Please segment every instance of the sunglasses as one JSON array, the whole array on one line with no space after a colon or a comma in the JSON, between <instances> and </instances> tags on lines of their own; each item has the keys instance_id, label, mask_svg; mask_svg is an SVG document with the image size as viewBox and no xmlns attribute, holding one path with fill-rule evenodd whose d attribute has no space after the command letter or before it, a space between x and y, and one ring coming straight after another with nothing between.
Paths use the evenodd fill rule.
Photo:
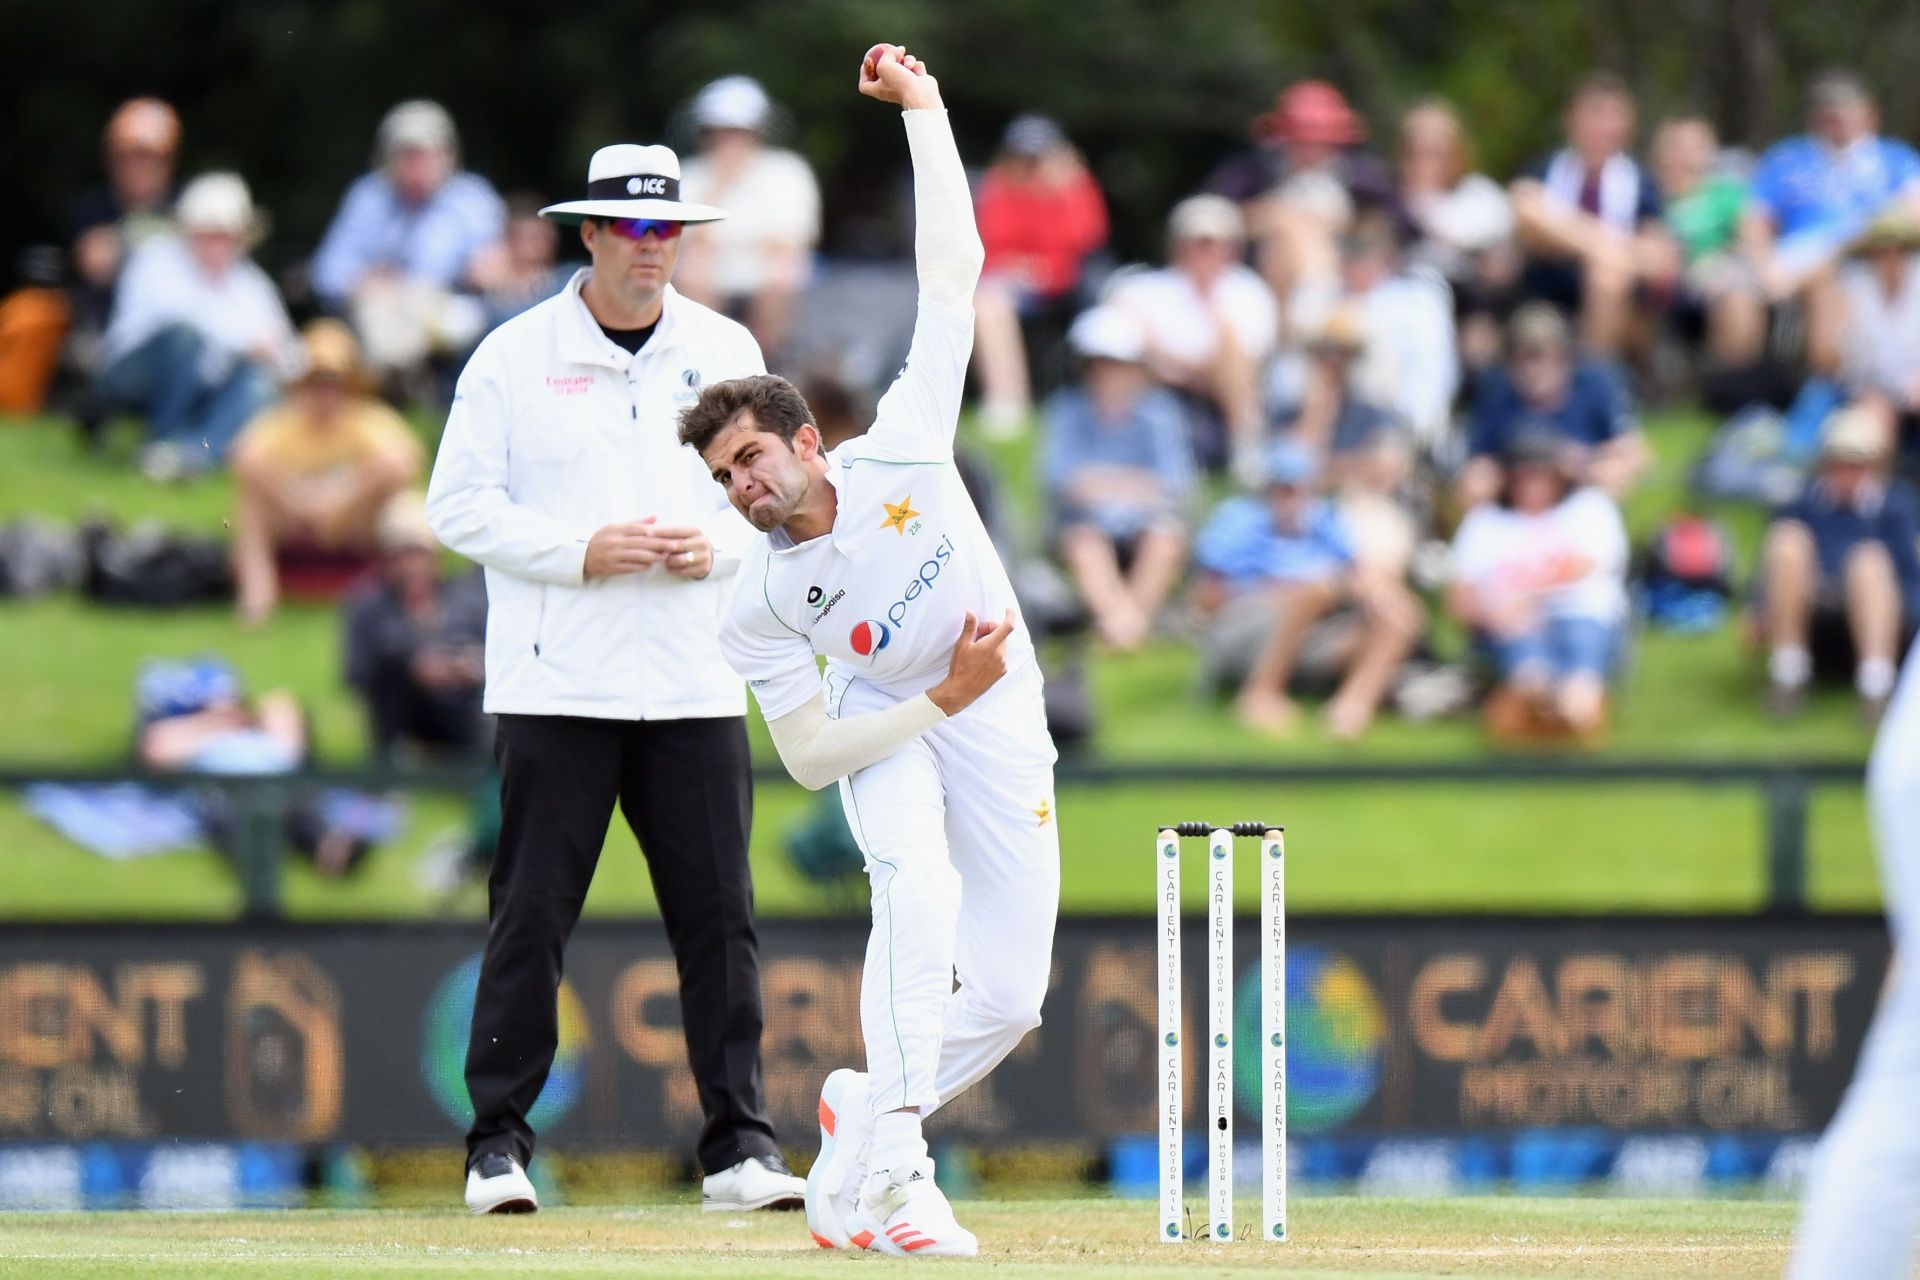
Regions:
<instances>
[{"instance_id":1,"label":"sunglasses","mask_svg":"<svg viewBox=\"0 0 1920 1280\"><path fill-rule=\"evenodd\" d=\"M606 220L605 224L613 233L629 240L640 241L651 231L660 241L672 240L680 236L684 225L676 221L647 218L623 218Z\"/></svg>"}]
</instances>

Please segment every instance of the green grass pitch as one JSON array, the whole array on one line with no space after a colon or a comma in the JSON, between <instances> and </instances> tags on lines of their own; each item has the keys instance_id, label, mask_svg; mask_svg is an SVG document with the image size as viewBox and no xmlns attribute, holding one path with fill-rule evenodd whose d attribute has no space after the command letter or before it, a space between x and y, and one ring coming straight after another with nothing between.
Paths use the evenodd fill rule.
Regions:
<instances>
[{"instance_id":1,"label":"green grass pitch","mask_svg":"<svg viewBox=\"0 0 1920 1280\"><path fill-rule=\"evenodd\" d=\"M1787 1256L1794 1206L1778 1201L1651 1201L1608 1199L1481 1198L1417 1200L1302 1198L1294 1206L1288 1243L1153 1243L1153 1204L1104 1200L993 1200L961 1205L961 1216L981 1239L981 1257L933 1264L1036 1279L1108 1275L1262 1275L1366 1277L1461 1275L1618 1277L1779 1275ZM72 1277L175 1276L528 1276L795 1277L876 1273L894 1260L824 1251L810 1244L798 1215L704 1215L687 1206L547 1210L535 1216L474 1219L455 1211L291 1211L262 1213L0 1215L0 1276ZM1256 1205L1240 1206L1242 1222L1254 1220Z\"/></svg>"}]
</instances>

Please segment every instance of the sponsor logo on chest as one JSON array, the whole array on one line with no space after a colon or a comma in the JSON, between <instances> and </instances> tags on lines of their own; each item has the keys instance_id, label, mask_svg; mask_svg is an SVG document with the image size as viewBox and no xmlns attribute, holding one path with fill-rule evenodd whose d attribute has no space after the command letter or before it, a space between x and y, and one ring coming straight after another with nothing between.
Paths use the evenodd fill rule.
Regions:
<instances>
[{"instance_id":1,"label":"sponsor logo on chest","mask_svg":"<svg viewBox=\"0 0 1920 1280\"><path fill-rule=\"evenodd\" d=\"M824 592L822 588L815 586L809 589L807 596L808 605L816 609L812 621L817 625L847 596L844 588L836 590L831 597L824 597Z\"/></svg>"},{"instance_id":2,"label":"sponsor logo on chest","mask_svg":"<svg viewBox=\"0 0 1920 1280\"><path fill-rule=\"evenodd\" d=\"M940 577L953 561L955 548L950 536L943 535L928 557L919 564L912 577L901 590L900 596L887 607L883 618L868 618L855 623L849 633L848 644L854 655L871 661L889 645L896 630L903 630L916 602L933 591ZM838 591L828 603L829 610L845 593Z\"/></svg>"}]
</instances>

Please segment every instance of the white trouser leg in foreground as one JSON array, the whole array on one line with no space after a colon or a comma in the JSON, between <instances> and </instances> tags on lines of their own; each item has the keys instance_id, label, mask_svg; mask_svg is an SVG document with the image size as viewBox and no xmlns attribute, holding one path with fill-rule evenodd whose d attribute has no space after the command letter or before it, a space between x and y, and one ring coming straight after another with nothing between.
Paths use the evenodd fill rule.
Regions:
<instances>
[{"instance_id":1,"label":"white trouser leg in foreground","mask_svg":"<svg viewBox=\"0 0 1920 1280\"><path fill-rule=\"evenodd\" d=\"M849 823L865 854L873 892L873 922L862 986L862 1028L869 1055L868 1100L873 1117L907 1109L924 1116L988 1075L1038 1022L1049 973L1059 888L1058 847L1052 776L1054 751L1045 731L1038 673L1030 667L1013 673L985 698L893 756L841 782ZM917 1157L896 1168L868 1170L865 1196L846 1226L855 1244L913 1256L970 1255L978 1248L932 1182L932 1161ZM884 705L883 697L856 683L839 702L838 714L858 714Z\"/></svg>"},{"instance_id":2,"label":"white trouser leg in foreground","mask_svg":"<svg viewBox=\"0 0 1920 1280\"><path fill-rule=\"evenodd\" d=\"M1869 801L1894 949L1894 972L1841 1108L1818 1148L1788 1275L1796 1280L1893 1280L1910 1275L1920 1223L1920 971L1920 823L1920 665L1911 654L1873 752L1868 781Z\"/></svg>"}]
</instances>

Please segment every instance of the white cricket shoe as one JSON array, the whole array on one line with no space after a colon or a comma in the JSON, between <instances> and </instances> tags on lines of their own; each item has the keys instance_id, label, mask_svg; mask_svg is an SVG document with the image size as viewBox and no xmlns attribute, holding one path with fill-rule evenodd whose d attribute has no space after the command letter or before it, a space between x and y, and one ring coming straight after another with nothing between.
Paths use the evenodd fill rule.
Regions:
<instances>
[{"instance_id":1,"label":"white cricket shoe","mask_svg":"<svg viewBox=\"0 0 1920 1280\"><path fill-rule=\"evenodd\" d=\"M750 1157L723 1171L705 1177L702 1186L702 1210L708 1212L746 1211L770 1208L793 1209L804 1205L805 1184L788 1170L781 1155L774 1155Z\"/></svg>"},{"instance_id":2,"label":"white cricket shoe","mask_svg":"<svg viewBox=\"0 0 1920 1280\"><path fill-rule=\"evenodd\" d=\"M924 1157L909 1166L870 1181L867 1191L861 1198L846 1224L850 1242L861 1248L902 1257L976 1256L979 1248L975 1236L958 1225L946 1196L935 1185L933 1160Z\"/></svg>"},{"instance_id":3,"label":"white cricket shoe","mask_svg":"<svg viewBox=\"0 0 1920 1280\"><path fill-rule=\"evenodd\" d=\"M806 1178L806 1215L812 1239L823 1248L851 1248L845 1224L861 1193L872 1132L866 1073L844 1068L830 1073L822 1088L818 1108L821 1136L819 1153Z\"/></svg>"},{"instance_id":4,"label":"white cricket shoe","mask_svg":"<svg viewBox=\"0 0 1920 1280\"><path fill-rule=\"evenodd\" d=\"M465 1191L465 1203L473 1214L504 1213L531 1213L538 1209L537 1193L518 1160L505 1154L491 1153L482 1155L469 1169Z\"/></svg>"}]
</instances>

